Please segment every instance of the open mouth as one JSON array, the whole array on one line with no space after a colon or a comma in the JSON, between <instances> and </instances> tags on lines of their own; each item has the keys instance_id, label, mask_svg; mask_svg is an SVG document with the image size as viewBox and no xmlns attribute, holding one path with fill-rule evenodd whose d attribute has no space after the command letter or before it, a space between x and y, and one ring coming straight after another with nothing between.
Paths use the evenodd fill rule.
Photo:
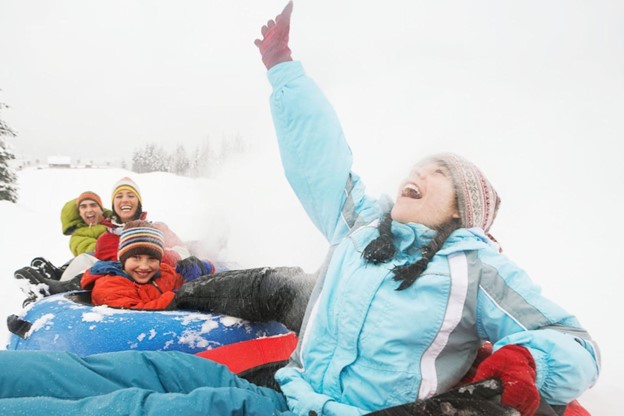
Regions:
<instances>
[{"instance_id":1,"label":"open mouth","mask_svg":"<svg viewBox=\"0 0 624 416\"><path fill-rule=\"evenodd\" d=\"M86 218L86 219L85 223L89 226L92 226L97 224L97 220L94 218Z\"/></svg>"},{"instance_id":2,"label":"open mouth","mask_svg":"<svg viewBox=\"0 0 624 416\"><path fill-rule=\"evenodd\" d=\"M418 199L422 198L422 193L420 189L417 185L412 183L407 183L404 187L401 193L401 196L413 199Z\"/></svg>"},{"instance_id":3,"label":"open mouth","mask_svg":"<svg viewBox=\"0 0 624 416\"><path fill-rule=\"evenodd\" d=\"M121 206L120 209L123 212L128 212L132 211L133 207L128 205L123 205L125 206Z\"/></svg>"}]
</instances>

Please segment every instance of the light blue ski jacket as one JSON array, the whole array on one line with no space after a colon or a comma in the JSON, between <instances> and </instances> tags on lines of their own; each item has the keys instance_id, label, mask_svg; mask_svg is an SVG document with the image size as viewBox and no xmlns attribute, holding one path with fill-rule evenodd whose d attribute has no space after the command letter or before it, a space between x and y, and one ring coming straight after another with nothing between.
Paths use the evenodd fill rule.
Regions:
<instances>
[{"instance_id":1,"label":"light blue ski jacket","mask_svg":"<svg viewBox=\"0 0 624 416\"><path fill-rule=\"evenodd\" d=\"M574 317L541 295L540 290L521 269L499 252L497 246L478 229L459 229L451 235L420 278L407 290L399 291L390 271L396 266L414 262L421 257L421 248L431 240L434 232L421 224L392 222L397 254L390 262L379 265L366 264L361 257L366 244L379 235L376 226L381 216L391 208L391 200L367 198L361 179L351 171L352 156L335 112L321 91L305 74L300 62L285 62L268 71L272 87L271 106L283 164L288 180L309 216L331 244L330 253L322 269L308 308L300 336L300 342L287 367L275 374L291 410L302 416L312 411L320 415L355 415L432 396L453 387L470 367L483 340L492 341L495 350L507 344L519 344L531 351L537 366L537 388L550 404L564 404L574 399L595 383L599 372L598 349Z\"/></svg>"}]
</instances>

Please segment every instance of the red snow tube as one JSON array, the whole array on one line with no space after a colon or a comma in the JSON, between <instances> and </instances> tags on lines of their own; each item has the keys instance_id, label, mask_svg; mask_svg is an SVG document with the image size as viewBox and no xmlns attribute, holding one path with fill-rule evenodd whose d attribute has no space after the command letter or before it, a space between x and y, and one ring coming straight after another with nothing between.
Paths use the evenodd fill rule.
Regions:
<instances>
[{"instance_id":1,"label":"red snow tube","mask_svg":"<svg viewBox=\"0 0 624 416\"><path fill-rule=\"evenodd\" d=\"M282 361L287 361L297 344L298 339L294 332L271 336L244 341L226 345L197 353L196 355L225 365L234 373L239 374L250 369Z\"/></svg>"}]
</instances>

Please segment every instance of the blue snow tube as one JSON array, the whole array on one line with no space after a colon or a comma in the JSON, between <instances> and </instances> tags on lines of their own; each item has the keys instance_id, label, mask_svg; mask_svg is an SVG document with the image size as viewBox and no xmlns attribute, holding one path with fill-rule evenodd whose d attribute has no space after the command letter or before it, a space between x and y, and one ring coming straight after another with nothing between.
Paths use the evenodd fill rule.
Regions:
<instances>
[{"instance_id":1,"label":"blue snow tube","mask_svg":"<svg viewBox=\"0 0 624 416\"><path fill-rule=\"evenodd\" d=\"M70 351L82 356L96 353L129 350L180 351L195 354L215 348L243 341L283 334L291 332L283 325L274 321L264 323L248 321L224 315L186 311L164 311L117 309L105 306L93 306L90 302L90 291L78 291L49 296L27 306L20 316L12 315L7 322L12 333L7 350L31 350Z\"/></svg>"}]
</instances>

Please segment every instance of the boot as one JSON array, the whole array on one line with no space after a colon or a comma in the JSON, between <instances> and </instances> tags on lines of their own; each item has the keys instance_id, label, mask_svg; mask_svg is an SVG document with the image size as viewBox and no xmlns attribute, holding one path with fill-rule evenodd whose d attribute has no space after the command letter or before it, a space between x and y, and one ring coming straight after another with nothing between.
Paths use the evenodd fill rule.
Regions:
<instances>
[{"instance_id":1,"label":"boot","mask_svg":"<svg viewBox=\"0 0 624 416\"><path fill-rule=\"evenodd\" d=\"M49 294L48 288L41 285L39 279L43 277L37 269L30 267L24 267L14 272L14 278L20 282L19 286L23 293L27 295L27 300L23 303L30 303L29 300L36 300L42 297L48 296Z\"/></svg>"},{"instance_id":2,"label":"boot","mask_svg":"<svg viewBox=\"0 0 624 416\"><path fill-rule=\"evenodd\" d=\"M38 269L31 267L24 267L14 272L14 277L19 280L26 280L30 285L28 296L33 293L39 297L45 297L53 294L66 292L74 290L81 290L80 282L82 275L76 275L73 279L65 281L60 281L49 278Z\"/></svg>"},{"instance_id":3,"label":"boot","mask_svg":"<svg viewBox=\"0 0 624 416\"><path fill-rule=\"evenodd\" d=\"M51 279L58 280L60 279L62 275L64 270L68 265L65 265L59 268L46 259L42 257L35 257L31 262L31 267L37 269L43 273L47 277Z\"/></svg>"},{"instance_id":4,"label":"boot","mask_svg":"<svg viewBox=\"0 0 624 416\"><path fill-rule=\"evenodd\" d=\"M7 317L7 327L11 333L19 336L24 339L26 338L26 334L30 331L32 327L32 323L25 320L14 314Z\"/></svg>"},{"instance_id":5,"label":"boot","mask_svg":"<svg viewBox=\"0 0 624 416\"><path fill-rule=\"evenodd\" d=\"M22 308L24 308L30 304L37 301L41 296L36 296L38 295L31 291L26 292L27 296L22 303Z\"/></svg>"}]
</instances>

